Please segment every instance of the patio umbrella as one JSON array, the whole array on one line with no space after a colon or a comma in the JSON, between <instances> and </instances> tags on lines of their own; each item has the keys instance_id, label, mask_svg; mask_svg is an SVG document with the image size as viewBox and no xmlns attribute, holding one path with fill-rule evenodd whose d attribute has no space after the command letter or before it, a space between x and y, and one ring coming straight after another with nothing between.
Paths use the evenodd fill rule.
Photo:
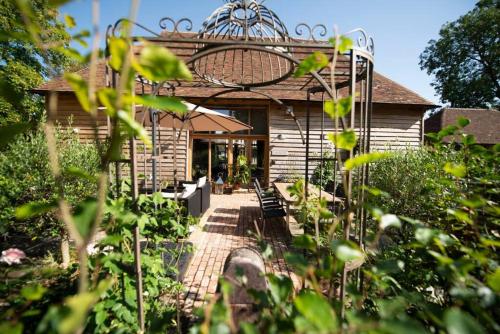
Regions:
<instances>
[{"instance_id":1,"label":"patio umbrella","mask_svg":"<svg viewBox=\"0 0 500 334\"><path fill-rule=\"evenodd\" d=\"M158 111L157 124L163 127L184 130L184 129L194 131L217 131L234 132L252 129L252 127L242 122L231 116L226 115L216 111L212 110L183 101L187 108L187 112L183 114L179 114L168 111ZM140 111L136 113L136 119L146 126L151 126L153 122L150 116L146 115L144 111Z\"/></svg>"},{"instance_id":2,"label":"patio umbrella","mask_svg":"<svg viewBox=\"0 0 500 334\"><path fill-rule=\"evenodd\" d=\"M160 126L173 129L175 135L176 129L180 130L177 140L174 137L173 147L174 155L174 187L177 188L176 177L177 166L176 145L181 133L183 130L200 131L215 131L234 132L252 129L252 127L238 120L234 117L183 101L187 108L187 112L182 114L174 112L160 110L155 112L143 110L136 113L136 120L146 126L152 126L152 132L153 152L156 152L156 126ZM153 159L153 191L156 191L156 159ZM174 197L177 201L177 190L175 189L175 195ZM156 113L156 117L152 116Z\"/></svg>"}]
</instances>

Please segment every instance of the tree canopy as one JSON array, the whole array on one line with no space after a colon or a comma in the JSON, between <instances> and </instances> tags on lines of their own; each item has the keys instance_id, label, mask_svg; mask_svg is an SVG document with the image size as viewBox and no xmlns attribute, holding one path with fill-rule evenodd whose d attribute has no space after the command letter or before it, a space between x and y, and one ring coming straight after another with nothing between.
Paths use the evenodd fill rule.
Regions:
<instances>
[{"instance_id":1,"label":"tree canopy","mask_svg":"<svg viewBox=\"0 0 500 334\"><path fill-rule=\"evenodd\" d=\"M441 96L441 102L450 104L454 107L499 107L500 100L500 0L480 0L472 10L453 22L447 23L441 28L439 39L430 41L427 47L420 56L420 65L422 69L426 69L428 73L434 75L435 79L432 85Z\"/></svg>"},{"instance_id":2,"label":"tree canopy","mask_svg":"<svg viewBox=\"0 0 500 334\"><path fill-rule=\"evenodd\" d=\"M47 72L48 65L42 59L42 53L46 54L51 67L60 72L70 64L70 60L62 51L68 46L71 36L66 30L66 26L58 19L59 11L50 5L48 0L30 0L32 17L23 18L15 1L7 0L0 0L0 89L2 93L0 97L0 125L16 122L39 121L43 116L43 107L42 98L28 91L39 85L53 74ZM25 23L26 19L36 23L35 27L40 28L41 48L36 45L29 36L29 32ZM54 48L55 44L60 48Z\"/></svg>"}]
</instances>

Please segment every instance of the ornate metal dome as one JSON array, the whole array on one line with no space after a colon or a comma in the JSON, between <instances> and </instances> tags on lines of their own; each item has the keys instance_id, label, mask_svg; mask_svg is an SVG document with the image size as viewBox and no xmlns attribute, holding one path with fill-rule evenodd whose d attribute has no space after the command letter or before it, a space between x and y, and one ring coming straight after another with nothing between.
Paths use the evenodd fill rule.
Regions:
<instances>
[{"instance_id":1,"label":"ornate metal dome","mask_svg":"<svg viewBox=\"0 0 500 334\"><path fill-rule=\"evenodd\" d=\"M196 60L193 64L194 71L203 79L213 83L227 87L251 87L268 85L283 80L293 72L293 63L285 57L289 54L288 48L283 47L255 46L256 42L286 43L290 40L287 28L275 13L256 0L228 0L225 4L212 13L204 22L198 34L198 38L220 41L220 43L200 44L197 51ZM252 46L244 44L249 41L254 42ZM230 45L224 41L232 41Z\"/></svg>"}]
</instances>

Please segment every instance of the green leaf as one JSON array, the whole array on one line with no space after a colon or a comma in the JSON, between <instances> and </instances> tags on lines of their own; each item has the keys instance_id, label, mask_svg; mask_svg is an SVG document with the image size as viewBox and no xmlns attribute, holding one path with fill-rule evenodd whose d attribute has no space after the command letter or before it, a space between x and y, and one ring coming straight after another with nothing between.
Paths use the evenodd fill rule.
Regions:
<instances>
[{"instance_id":1,"label":"green leaf","mask_svg":"<svg viewBox=\"0 0 500 334\"><path fill-rule=\"evenodd\" d=\"M289 277L283 276L268 275L268 279L269 287L269 291L276 305L280 305L282 303L288 303L288 298L292 295L293 291L293 282Z\"/></svg>"},{"instance_id":2,"label":"green leaf","mask_svg":"<svg viewBox=\"0 0 500 334\"><path fill-rule=\"evenodd\" d=\"M314 71L317 71L325 67L329 64L329 60L327 56L323 53L318 51L315 51L310 55L300 62L296 69L294 73L294 77L297 78Z\"/></svg>"},{"instance_id":3,"label":"green leaf","mask_svg":"<svg viewBox=\"0 0 500 334\"><path fill-rule=\"evenodd\" d=\"M87 313L98 300L101 296L111 285L112 280L102 280L95 291L82 293L69 297L65 299L65 305L69 310L64 318L60 321L58 330L60 334L69 334L76 333L79 328L83 325L87 318Z\"/></svg>"},{"instance_id":4,"label":"green leaf","mask_svg":"<svg viewBox=\"0 0 500 334\"><path fill-rule=\"evenodd\" d=\"M457 308L451 308L446 311L444 317L444 323L449 334L468 334L472 333L477 334L485 333L484 329L480 325L473 317Z\"/></svg>"},{"instance_id":5,"label":"green leaf","mask_svg":"<svg viewBox=\"0 0 500 334\"><path fill-rule=\"evenodd\" d=\"M437 135L438 139L441 139L447 136L453 135L458 131L458 127L454 125L450 125L446 127L439 131Z\"/></svg>"},{"instance_id":6,"label":"green leaf","mask_svg":"<svg viewBox=\"0 0 500 334\"><path fill-rule=\"evenodd\" d=\"M463 128L470 124L470 120L466 118L462 117L459 117L457 121L457 124L462 128Z\"/></svg>"},{"instance_id":7,"label":"green leaf","mask_svg":"<svg viewBox=\"0 0 500 334\"><path fill-rule=\"evenodd\" d=\"M447 162L444 166L443 168L446 173L451 174L456 177L458 178L462 178L466 175L467 171L466 167L464 165L460 164L454 164L450 162Z\"/></svg>"},{"instance_id":8,"label":"green leaf","mask_svg":"<svg viewBox=\"0 0 500 334\"><path fill-rule=\"evenodd\" d=\"M14 123L16 124L12 124L0 127L0 148L4 147L17 136L17 135L27 131L32 125L29 123Z\"/></svg>"},{"instance_id":9,"label":"green leaf","mask_svg":"<svg viewBox=\"0 0 500 334\"><path fill-rule=\"evenodd\" d=\"M74 28L76 26L76 22L74 18L71 16L67 14L64 15L64 20L67 27L70 29Z\"/></svg>"},{"instance_id":10,"label":"green leaf","mask_svg":"<svg viewBox=\"0 0 500 334\"><path fill-rule=\"evenodd\" d=\"M110 66L116 71L121 71L124 61L127 56L129 52L129 46L125 39L117 37L111 37L109 40L109 54L110 52L109 62Z\"/></svg>"},{"instance_id":11,"label":"green leaf","mask_svg":"<svg viewBox=\"0 0 500 334\"><path fill-rule=\"evenodd\" d=\"M116 114L115 105L117 97L116 90L115 90L111 88L102 88L97 91L97 96L100 102L104 108L104 112L109 116L114 118Z\"/></svg>"},{"instance_id":12,"label":"green leaf","mask_svg":"<svg viewBox=\"0 0 500 334\"><path fill-rule=\"evenodd\" d=\"M348 159L345 163L345 167L347 170L351 170L360 166L380 160L391 156L391 154L387 152L370 152L372 153L368 153L357 156L353 158Z\"/></svg>"},{"instance_id":13,"label":"green leaf","mask_svg":"<svg viewBox=\"0 0 500 334\"><path fill-rule=\"evenodd\" d=\"M94 222L97 212L97 200L94 198L88 198L77 206L73 215L74 222L82 238L87 238L90 231Z\"/></svg>"},{"instance_id":14,"label":"green leaf","mask_svg":"<svg viewBox=\"0 0 500 334\"><path fill-rule=\"evenodd\" d=\"M23 332L23 325L21 322L17 323L13 323L9 321L2 321L0 324L0 333L7 334L22 334Z\"/></svg>"},{"instance_id":15,"label":"green leaf","mask_svg":"<svg viewBox=\"0 0 500 334\"><path fill-rule=\"evenodd\" d=\"M243 334L260 334L260 332L255 325L247 322L241 322L240 324L240 328Z\"/></svg>"},{"instance_id":16,"label":"green leaf","mask_svg":"<svg viewBox=\"0 0 500 334\"><path fill-rule=\"evenodd\" d=\"M187 107L179 98L166 96L157 96L145 95L143 96L136 96L135 99L137 104L142 104L148 107L154 108L159 110L170 111L181 114L187 112Z\"/></svg>"},{"instance_id":17,"label":"green leaf","mask_svg":"<svg viewBox=\"0 0 500 334\"><path fill-rule=\"evenodd\" d=\"M345 36L341 35L339 38L339 41L337 47L337 51L340 53L344 53L348 51L353 47L353 40ZM336 38L334 37L329 39L329 43L334 47L336 46Z\"/></svg>"},{"instance_id":18,"label":"green leaf","mask_svg":"<svg viewBox=\"0 0 500 334\"><path fill-rule=\"evenodd\" d=\"M305 249L313 251L316 249L316 242L311 235L305 234L298 236L293 239L293 246L299 249Z\"/></svg>"},{"instance_id":19,"label":"green leaf","mask_svg":"<svg viewBox=\"0 0 500 334\"><path fill-rule=\"evenodd\" d=\"M164 47L152 45L147 45L142 50L138 62L134 60L133 65L136 70L146 78L153 81L160 82L173 79L178 79L191 80L192 76L187 66L172 53Z\"/></svg>"},{"instance_id":20,"label":"green leaf","mask_svg":"<svg viewBox=\"0 0 500 334\"><path fill-rule=\"evenodd\" d=\"M52 201L50 202L33 202L27 203L16 208L15 213L16 218L20 220L27 219L43 214L52 210L57 207L57 201Z\"/></svg>"},{"instance_id":21,"label":"green leaf","mask_svg":"<svg viewBox=\"0 0 500 334\"><path fill-rule=\"evenodd\" d=\"M379 222L379 228L383 230L389 227L395 227L400 228L401 226L401 222L397 216L393 214L385 214L380 217Z\"/></svg>"},{"instance_id":22,"label":"green leaf","mask_svg":"<svg viewBox=\"0 0 500 334\"><path fill-rule=\"evenodd\" d=\"M464 222L468 224L473 224L473 220L470 218L468 213L462 210L458 209L447 209L447 213L453 216L459 221Z\"/></svg>"},{"instance_id":23,"label":"green leaf","mask_svg":"<svg viewBox=\"0 0 500 334\"><path fill-rule=\"evenodd\" d=\"M345 130L339 134L329 133L327 137L336 147L340 149L344 149L349 151L351 150L356 146L357 140L355 132L352 130Z\"/></svg>"},{"instance_id":24,"label":"green leaf","mask_svg":"<svg viewBox=\"0 0 500 334\"><path fill-rule=\"evenodd\" d=\"M488 286L490 286L495 292L500 293L500 268L497 268L494 272L486 276L488 277L486 278Z\"/></svg>"},{"instance_id":25,"label":"green leaf","mask_svg":"<svg viewBox=\"0 0 500 334\"><path fill-rule=\"evenodd\" d=\"M419 242L425 245L426 245L437 235L437 231L434 230L429 228L421 227L422 228L417 228L415 232L415 239Z\"/></svg>"},{"instance_id":26,"label":"green leaf","mask_svg":"<svg viewBox=\"0 0 500 334\"><path fill-rule=\"evenodd\" d=\"M146 144L146 146L151 147L152 145L150 138L146 130L139 123L134 120L130 114L122 110L120 110L117 114L118 117L126 127L129 131L131 134L136 136Z\"/></svg>"},{"instance_id":27,"label":"green leaf","mask_svg":"<svg viewBox=\"0 0 500 334\"><path fill-rule=\"evenodd\" d=\"M311 291L305 291L295 298L294 303L295 306L299 312L311 326L312 331L323 333L331 333L336 331L338 327L337 317L333 309L326 299L319 295Z\"/></svg>"},{"instance_id":28,"label":"green leaf","mask_svg":"<svg viewBox=\"0 0 500 334\"><path fill-rule=\"evenodd\" d=\"M64 76L74 92L81 106L85 111L90 112L90 102L88 98L88 85L86 81L79 75L75 73L65 73Z\"/></svg>"},{"instance_id":29,"label":"green leaf","mask_svg":"<svg viewBox=\"0 0 500 334\"><path fill-rule=\"evenodd\" d=\"M30 301L33 301L40 300L43 296L47 290L47 289L40 284L36 284L34 285L30 285L26 286L21 289L21 295L25 298Z\"/></svg>"},{"instance_id":30,"label":"green leaf","mask_svg":"<svg viewBox=\"0 0 500 334\"><path fill-rule=\"evenodd\" d=\"M344 262L359 260L364 259L364 254L354 243L350 242L342 241L338 240L334 240L331 245L333 250L335 254L338 259Z\"/></svg>"},{"instance_id":31,"label":"green leaf","mask_svg":"<svg viewBox=\"0 0 500 334\"><path fill-rule=\"evenodd\" d=\"M462 137L462 142L465 146L469 146L475 144L476 142L475 136L473 135L467 134L463 134Z\"/></svg>"},{"instance_id":32,"label":"green leaf","mask_svg":"<svg viewBox=\"0 0 500 334\"><path fill-rule=\"evenodd\" d=\"M93 175L91 175L85 171L77 167L71 166L65 170L65 174L75 177L88 180L92 182L94 182L98 179Z\"/></svg>"},{"instance_id":33,"label":"green leaf","mask_svg":"<svg viewBox=\"0 0 500 334\"><path fill-rule=\"evenodd\" d=\"M353 97L349 96L344 98L339 99L336 103L332 100L325 101L324 106L324 111L332 118L336 118L343 117L348 114L351 110L352 104L352 98Z\"/></svg>"}]
</instances>

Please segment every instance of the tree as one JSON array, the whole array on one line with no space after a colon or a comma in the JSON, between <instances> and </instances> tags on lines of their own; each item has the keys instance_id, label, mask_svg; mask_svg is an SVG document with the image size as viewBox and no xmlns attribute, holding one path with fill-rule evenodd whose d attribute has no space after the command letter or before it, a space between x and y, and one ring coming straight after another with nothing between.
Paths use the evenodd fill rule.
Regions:
<instances>
[{"instance_id":1,"label":"tree","mask_svg":"<svg viewBox=\"0 0 500 334\"><path fill-rule=\"evenodd\" d=\"M445 24L441 29L439 39L430 41L427 47L420 56L420 65L422 69L426 69L428 74L434 75L435 79L432 85L440 95L442 103L450 103L452 107L499 107L500 100L500 0L480 0L472 10L453 22Z\"/></svg>"},{"instance_id":2,"label":"tree","mask_svg":"<svg viewBox=\"0 0 500 334\"><path fill-rule=\"evenodd\" d=\"M43 62L41 55L45 52L52 68L60 72L70 64L70 59L62 52L69 46L70 36L66 29L66 25L58 20L58 10L50 5L48 0L30 0L32 15L29 19L37 23L41 28L41 44L47 47L42 50L35 45L31 38L15 1L9 0L0 0L0 89L2 93L0 97L0 125L16 122L40 121L43 117L43 98L29 91L42 83L46 79L52 75L46 71L48 65Z\"/></svg>"}]
</instances>

